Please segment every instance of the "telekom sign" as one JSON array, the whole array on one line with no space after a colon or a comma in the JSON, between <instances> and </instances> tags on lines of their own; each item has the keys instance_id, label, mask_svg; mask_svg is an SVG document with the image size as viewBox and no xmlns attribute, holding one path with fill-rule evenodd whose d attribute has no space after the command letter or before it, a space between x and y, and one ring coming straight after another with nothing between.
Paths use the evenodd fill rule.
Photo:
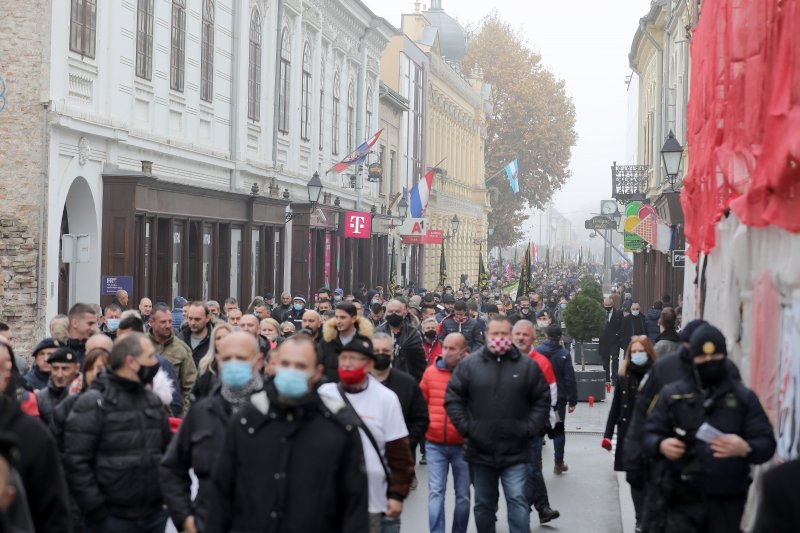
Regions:
<instances>
[{"instance_id":1,"label":"telekom sign","mask_svg":"<svg viewBox=\"0 0 800 533\"><path fill-rule=\"evenodd\" d=\"M344 224L344 238L368 239L371 235L371 217L370 213L353 211L348 211L345 213Z\"/></svg>"}]
</instances>

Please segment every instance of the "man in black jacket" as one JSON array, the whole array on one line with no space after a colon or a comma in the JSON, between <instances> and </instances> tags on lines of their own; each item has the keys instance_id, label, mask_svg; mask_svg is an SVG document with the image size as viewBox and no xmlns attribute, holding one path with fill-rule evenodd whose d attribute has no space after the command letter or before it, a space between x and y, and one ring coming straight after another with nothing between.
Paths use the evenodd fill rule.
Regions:
<instances>
[{"instance_id":1,"label":"man in black jacket","mask_svg":"<svg viewBox=\"0 0 800 533\"><path fill-rule=\"evenodd\" d=\"M469 316L467 310L467 305L464 301L460 300L454 303L453 314L445 318L440 324L438 339L443 342L446 337L451 333L461 333L467 341L470 352L476 351L484 345L483 332L478 320Z\"/></svg>"},{"instance_id":2,"label":"man in black jacket","mask_svg":"<svg viewBox=\"0 0 800 533\"><path fill-rule=\"evenodd\" d=\"M402 409L404 420L408 429L412 456L416 459L416 448L418 444L423 442L429 423L428 408L418 383L409 375L403 371L392 368L392 361L394 357L393 340L385 333L374 333L372 338L375 361L371 374L383 384L397 395Z\"/></svg>"},{"instance_id":3,"label":"man in black jacket","mask_svg":"<svg viewBox=\"0 0 800 533\"><path fill-rule=\"evenodd\" d=\"M13 352L5 339L0 335L0 431L12 433L19 444L19 457L16 468L22 480L27 497L30 512L36 532L59 533L71 531L70 516L66 483L54 440L47 428L38 421L22 412L16 396L17 391L24 381L16 367Z\"/></svg>"},{"instance_id":4,"label":"man in black jacket","mask_svg":"<svg viewBox=\"0 0 800 533\"><path fill-rule=\"evenodd\" d=\"M188 329L182 329L177 335L178 338L191 348L193 361L198 368L200 359L208 352L210 339L212 329L211 320L211 316L208 307L201 301L193 301L189 307L187 317Z\"/></svg>"},{"instance_id":5,"label":"man in black jacket","mask_svg":"<svg viewBox=\"0 0 800 533\"><path fill-rule=\"evenodd\" d=\"M160 399L144 386L152 381L159 368L154 347L144 334L132 333L116 341L109 357L109 369L95 379L90 389L77 400L66 422L64 461L71 493L85 516L89 532L137 531L145 533L162 533L168 517L163 508L158 482L158 465L171 437L166 411Z\"/></svg>"},{"instance_id":6,"label":"man in black jacket","mask_svg":"<svg viewBox=\"0 0 800 533\"><path fill-rule=\"evenodd\" d=\"M342 403L329 407L317 394L315 386L322 378L323 368L318 362L314 343L307 335L298 334L284 341L278 350L277 376L242 407L230 423L213 472L211 507L206 532L217 533L232 531L364 532L369 530L367 505L368 493L362 446L354 413Z\"/></svg>"},{"instance_id":7,"label":"man in black jacket","mask_svg":"<svg viewBox=\"0 0 800 533\"><path fill-rule=\"evenodd\" d=\"M618 374L620 346L620 331L623 319L623 315L621 311L614 309L612 298L606 297L603 304L606 315L606 323L602 334L599 339L599 352L605 372L605 378L606 382L611 382L611 377Z\"/></svg>"},{"instance_id":8,"label":"man in black jacket","mask_svg":"<svg viewBox=\"0 0 800 533\"><path fill-rule=\"evenodd\" d=\"M205 530L210 507L211 475L218 454L223 445L230 417L248 402L251 394L263 389L263 381L258 370L263 360L259 353L257 343L251 334L236 331L224 338L217 356L219 374L223 379L215 385L210 394L192 405L170 445L162 461L160 469L160 483L163 496L177 530L189 533ZM225 370L226 364L238 369L249 369L251 378L246 383L232 383L229 372ZM192 481L189 474L191 468L199 480L199 488L194 503L191 498Z\"/></svg>"},{"instance_id":9,"label":"man in black jacket","mask_svg":"<svg viewBox=\"0 0 800 533\"><path fill-rule=\"evenodd\" d=\"M37 396L40 418L47 427L50 423L56 406L70 394L70 388L73 382L79 375L79 367L76 353L69 348L61 347L54 351L49 357L47 361L51 368L51 375L47 387L39 392Z\"/></svg>"},{"instance_id":10,"label":"man in black jacket","mask_svg":"<svg viewBox=\"0 0 800 533\"><path fill-rule=\"evenodd\" d=\"M512 326L505 317L492 320L488 324L486 346L477 352L471 354L456 367L447 388L445 406L448 415L459 432L465 438L464 455L470 466L475 495L474 514L478 532L494 531L498 498L498 481L502 480L507 503L510 533L527 533L529 529L530 508L525 495L526 464L529 460L531 441L544 430L550 409L550 391L540 368L530 357L524 356L513 346L511 338Z\"/></svg>"},{"instance_id":11,"label":"man in black jacket","mask_svg":"<svg viewBox=\"0 0 800 533\"><path fill-rule=\"evenodd\" d=\"M354 303L345 301L337 304L334 318L326 321L322 327L322 335L317 344L317 348L321 363L324 368L324 382L338 382L338 356L343 346L351 341L357 334L368 337L372 337L373 331L372 323L357 314L357 309Z\"/></svg>"},{"instance_id":12,"label":"man in black jacket","mask_svg":"<svg viewBox=\"0 0 800 533\"><path fill-rule=\"evenodd\" d=\"M619 335L620 348L621 347L626 350L632 338L641 335L646 335L646 329L645 320L641 313L640 303L634 302L631 306L631 314L624 317L621 324Z\"/></svg>"},{"instance_id":13,"label":"man in black jacket","mask_svg":"<svg viewBox=\"0 0 800 533\"><path fill-rule=\"evenodd\" d=\"M408 314L408 309L405 303L397 299L393 299L386 305L386 322L375 331L387 333L394 341L394 354L393 366L411 375L419 383L427 366L421 335L418 329L413 326L406 318Z\"/></svg>"}]
</instances>

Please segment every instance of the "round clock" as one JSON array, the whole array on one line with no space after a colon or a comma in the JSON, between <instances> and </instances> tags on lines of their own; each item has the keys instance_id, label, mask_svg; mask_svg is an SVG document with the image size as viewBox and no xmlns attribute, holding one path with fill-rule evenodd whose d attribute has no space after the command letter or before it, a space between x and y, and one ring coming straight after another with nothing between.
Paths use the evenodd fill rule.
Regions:
<instances>
[{"instance_id":1,"label":"round clock","mask_svg":"<svg viewBox=\"0 0 800 533\"><path fill-rule=\"evenodd\" d=\"M601 214L605 215L609 215L613 214L617 212L617 206L616 201L612 200L602 200L601 203Z\"/></svg>"}]
</instances>

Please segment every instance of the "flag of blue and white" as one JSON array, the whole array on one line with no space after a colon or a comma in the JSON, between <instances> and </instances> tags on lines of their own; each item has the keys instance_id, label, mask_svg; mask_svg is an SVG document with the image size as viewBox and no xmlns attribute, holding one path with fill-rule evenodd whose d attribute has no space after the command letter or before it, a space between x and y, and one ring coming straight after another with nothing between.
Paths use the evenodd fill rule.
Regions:
<instances>
[{"instance_id":1,"label":"flag of blue and white","mask_svg":"<svg viewBox=\"0 0 800 533\"><path fill-rule=\"evenodd\" d=\"M519 192L519 188L518 173L519 171L517 158L505 166L505 170L510 186L512 190L515 194Z\"/></svg>"}]
</instances>

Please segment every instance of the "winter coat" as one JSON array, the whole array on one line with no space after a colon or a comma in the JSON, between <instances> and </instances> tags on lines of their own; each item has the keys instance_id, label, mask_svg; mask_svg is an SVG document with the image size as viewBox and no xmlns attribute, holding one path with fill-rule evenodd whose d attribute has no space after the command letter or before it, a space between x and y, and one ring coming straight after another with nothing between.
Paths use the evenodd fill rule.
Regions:
<instances>
[{"instance_id":1,"label":"winter coat","mask_svg":"<svg viewBox=\"0 0 800 533\"><path fill-rule=\"evenodd\" d=\"M512 346L509 352L499 357L493 355L483 348L469 355L456 366L447 388L445 406L448 415L459 432L465 438L464 455L469 462L499 469L529 462L531 438L541 434L545 427L550 409L550 391L540 368L530 357L522 356L517 348Z\"/></svg>"},{"instance_id":2,"label":"winter coat","mask_svg":"<svg viewBox=\"0 0 800 533\"><path fill-rule=\"evenodd\" d=\"M394 392L398 397L409 434L411 446L423 441L429 424L428 409L418 383L411 376L404 372L393 368L387 378L382 384Z\"/></svg>"},{"instance_id":3,"label":"winter coat","mask_svg":"<svg viewBox=\"0 0 800 533\"><path fill-rule=\"evenodd\" d=\"M428 366L433 365L442 353L442 342L437 338L430 344L427 343L423 337L423 347L425 354Z\"/></svg>"},{"instance_id":4,"label":"winter coat","mask_svg":"<svg viewBox=\"0 0 800 533\"><path fill-rule=\"evenodd\" d=\"M46 388L41 390L37 395L37 400L40 419L45 426L49 426L51 420L55 409L58 404L68 397L69 393L69 385L61 388L55 386L51 380Z\"/></svg>"},{"instance_id":5,"label":"winter coat","mask_svg":"<svg viewBox=\"0 0 800 533\"><path fill-rule=\"evenodd\" d=\"M451 316L444 319L440 324L438 338L443 342L447 335L451 333L461 333L466 339L470 352L476 351L484 345L483 331L478 321L473 318L467 318L466 322L460 323L456 322L454 317Z\"/></svg>"},{"instance_id":6,"label":"winter coat","mask_svg":"<svg viewBox=\"0 0 800 533\"><path fill-rule=\"evenodd\" d=\"M127 519L134 519L152 515L162 508L162 499L158 484L158 465L171 436L165 409L160 399L140 383L122 378L108 370L96 378L89 390L80 395L66 421L64 461L71 493L89 522L99 521L109 515Z\"/></svg>"},{"instance_id":7,"label":"winter coat","mask_svg":"<svg viewBox=\"0 0 800 533\"><path fill-rule=\"evenodd\" d=\"M37 533L62 533L71 531L71 526L67 487L62 467L53 437L44 425L33 418L23 413L18 402L4 394L0 394L0 431L12 433L19 443L17 470L22 480L27 497L30 513Z\"/></svg>"},{"instance_id":8,"label":"winter coat","mask_svg":"<svg viewBox=\"0 0 800 533\"><path fill-rule=\"evenodd\" d=\"M176 435L172 440L160 465L159 476L162 495L175 525L179 531L183 529L184 520L189 516L194 516L202 531L207 521L207 513L211 503L207 500L212 491L211 484L211 475L218 454L223 445L231 413L231 409L220 393L220 389L217 385L209 395L192 404ZM191 479L189 475L189 468L194 470L199 482L199 487L195 501L191 499Z\"/></svg>"},{"instance_id":9,"label":"winter coat","mask_svg":"<svg viewBox=\"0 0 800 533\"><path fill-rule=\"evenodd\" d=\"M660 333L659 321L661 313L661 309L651 308L646 313L644 318L645 324L645 333L651 342L651 343L655 343Z\"/></svg>"},{"instance_id":10,"label":"winter coat","mask_svg":"<svg viewBox=\"0 0 800 533\"><path fill-rule=\"evenodd\" d=\"M558 400L558 405L561 406L568 404L573 406L577 404L577 387L574 368L569 350L563 347L556 341L548 340L541 344L535 347L536 351L548 358L552 366L556 377Z\"/></svg>"},{"instance_id":11,"label":"winter coat","mask_svg":"<svg viewBox=\"0 0 800 533\"><path fill-rule=\"evenodd\" d=\"M324 377L327 382L339 382L338 369L338 356L342 348L342 344L340 340L335 318L331 318L324 323L322 329L322 339L318 342L317 347L318 356L320 361L324 367ZM374 327L370 321L363 317L357 317L356 328L358 334L364 336L371 337L374 331Z\"/></svg>"},{"instance_id":12,"label":"winter coat","mask_svg":"<svg viewBox=\"0 0 800 533\"><path fill-rule=\"evenodd\" d=\"M34 364L28 373L24 376L29 385L36 391L46 388L48 384L50 376L50 373L43 372L39 369L38 365Z\"/></svg>"},{"instance_id":13,"label":"winter coat","mask_svg":"<svg viewBox=\"0 0 800 533\"><path fill-rule=\"evenodd\" d=\"M795 533L800 530L800 491L797 491L797 481L800 477L800 459L796 459L773 468L765 473L761 480L761 492L760 505L753 533Z\"/></svg>"},{"instance_id":14,"label":"winter coat","mask_svg":"<svg viewBox=\"0 0 800 533\"><path fill-rule=\"evenodd\" d=\"M304 308L300 311L295 311L293 307L285 315L284 321L288 321L294 323L295 329L299 332L302 328L302 320L303 316L308 309Z\"/></svg>"},{"instance_id":15,"label":"winter coat","mask_svg":"<svg viewBox=\"0 0 800 533\"><path fill-rule=\"evenodd\" d=\"M211 336L212 327L210 321L206 328L206 335L196 347L192 348L191 345L191 330L188 328L182 330L177 334L177 338L184 342L189 347L192 352L192 357L196 366L199 366L200 359L208 352Z\"/></svg>"},{"instance_id":16,"label":"winter coat","mask_svg":"<svg viewBox=\"0 0 800 533\"><path fill-rule=\"evenodd\" d=\"M212 476L213 490L206 532L217 533L233 531L346 533L368 531L368 488L361 440L352 410L345 407L334 414L315 392L298 406L277 404L274 386L267 384L265 390L254 395L229 424Z\"/></svg>"},{"instance_id":17,"label":"winter coat","mask_svg":"<svg viewBox=\"0 0 800 533\"><path fill-rule=\"evenodd\" d=\"M611 439L616 427L617 435L614 463L614 471L624 471L624 446L626 433L633 413L639 386L644 375L649 369L649 364L645 367L639 367L629 364L626 375L617 375L613 398L609 411L604 434L604 438Z\"/></svg>"},{"instance_id":18,"label":"winter coat","mask_svg":"<svg viewBox=\"0 0 800 533\"><path fill-rule=\"evenodd\" d=\"M606 323L602 334L599 339L599 345L600 355L606 356L615 354L620 349L620 330L623 319L622 311L612 310L610 318L606 312Z\"/></svg>"},{"instance_id":19,"label":"winter coat","mask_svg":"<svg viewBox=\"0 0 800 533\"><path fill-rule=\"evenodd\" d=\"M376 331L385 333L391 336L394 340L395 353L393 363L393 367L406 372L412 376L418 382L420 381L427 365L421 334L418 329L413 327L408 321L404 321L398 334L393 334L388 323L382 324Z\"/></svg>"},{"instance_id":20,"label":"winter coat","mask_svg":"<svg viewBox=\"0 0 800 533\"><path fill-rule=\"evenodd\" d=\"M674 330L667 330L660 334L657 338L654 347L657 358L677 350L682 344L679 334Z\"/></svg>"},{"instance_id":21,"label":"winter coat","mask_svg":"<svg viewBox=\"0 0 800 533\"><path fill-rule=\"evenodd\" d=\"M172 325L173 331L177 334L180 330L185 320L182 308L175 308L172 312Z\"/></svg>"},{"instance_id":22,"label":"winter coat","mask_svg":"<svg viewBox=\"0 0 800 533\"><path fill-rule=\"evenodd\" d=\"M149 336L157 352L171 363L177 375L179 387L184 406L183 412L187 412L189 405L189 399L192 388L197 377L197 368L193 358L191 349L182 341L173 334L163 343L159 343L150 331Z\"/></svg>"},{"instance_id":23,"label":"winter coat","mask_svg":"<svg viewBox=\"0 0 800 533\"><path fill-rule=\"evenodd\" d=\"M646 334L645 318L641 314L636 317L631 314L623 318L620 329L619 337L620 347L624 349L627 349L632 337Z\"/></svg>"},{"instance_id":24,"label":"winter coat","mask_svg":"<svg viewBox=\"0 0 800 533\"><path fill-rule=\"evenodd\" d=\"M289 306L278 305L274 308L272 312L272 316L275 320L279 322L279 324L287 320L287 315L291 312L292 308L291 304L287 305Z\"/></svg>"},{"instance_id":25,"label":"winter coat","mask_svg":"<svg viewBox=\"0 0 800 533\"><path fill-rule=\"evenodd\" d=\"M156 356L160 366L159 372L168 380L170 388L169 391L170 397L170 401L166 404L173 417L180 417L183 412L183 402L180 387L180 383L174 367L165 357L158 354Z\"/></svg>"},{"instance_id":26,"label":"winter coat","mask_svg":"<svg viewBox=\"0 0 800 533\"><path fill-rule=\"evenodd\" d=\"M439 358L435 363L427 368L420 383L420 389L427 404L428 414L430 421L425 437L426 441L444 445L463 445L464 440L447 415L445 408L445 398L447 387L453 372L445 367L443 358Z\"/></svg>"},{"instance_id":27,"label":"winter coat","mask_svg":"<svg viewBox=\"0 0 800 533\"><path fill-rule=\"evenodd\" d=\"M747 493L750 482L750 466L767 462L773 456L776 446L773 428L756 394L736 380L726 377L707 398L699 388L695 376L690 376L663 388L644 425L643 447L646 454L663 464L676 481L676 489L686 496L703 494L713 496L743 496ZM747 441L752 451L744 458L717 459L713 457L709 444L695 438L697 431L704 422L727 434L735 434ZM676 427L686 432L687 451L679 461L668 461L659 451L659 443L666 438L676 436Z\"/></svg>"}]
</instances>

